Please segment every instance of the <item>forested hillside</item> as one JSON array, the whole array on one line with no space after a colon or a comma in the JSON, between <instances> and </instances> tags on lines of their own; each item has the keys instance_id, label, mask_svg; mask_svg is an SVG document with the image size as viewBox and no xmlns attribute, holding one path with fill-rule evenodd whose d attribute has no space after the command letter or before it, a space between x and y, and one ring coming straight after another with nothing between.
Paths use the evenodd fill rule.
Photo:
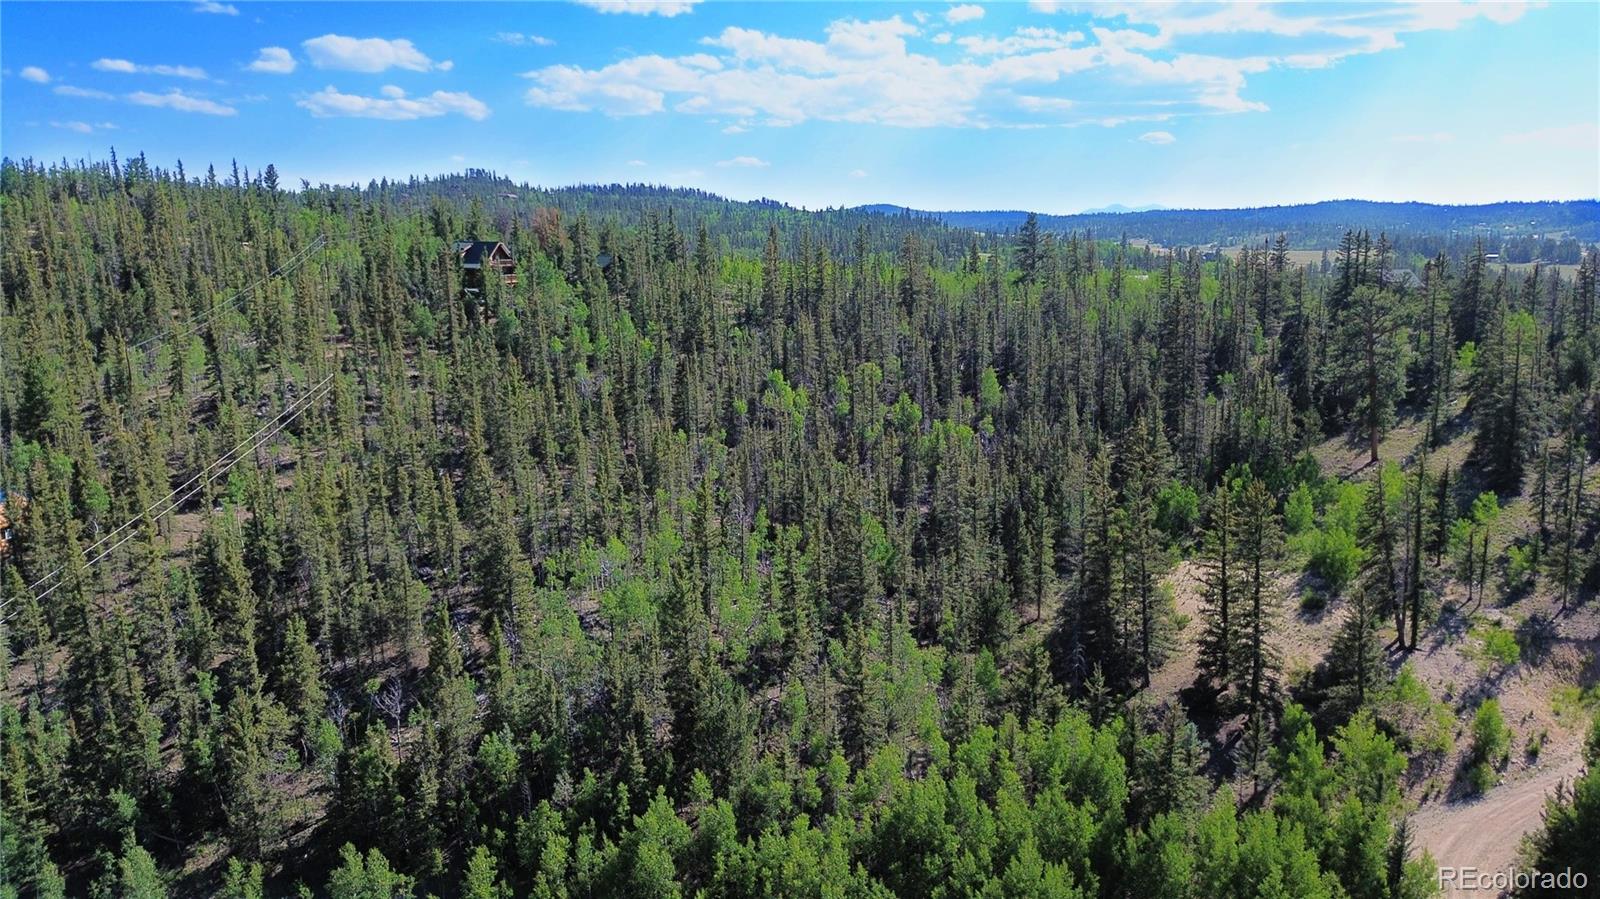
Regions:
<instances>
[{"instance_id":1,"label":"forested hillside","mask_svg":"<svg viewBox=\"0 0 1600 899\"><path fill-rule=\"evenodd\" d=\"M0 437L10 539L0 560L0 896L325 896L1422 897L1436 888L1411 812L1508 789L1528 756L1587 770L1525 854L1528 865L1592 864L1600 837L1600 729L1584 739L1596 705L1600 254L1590 246L1575 271L1433 256L1409 279L1381 223L1344 230L1327 268L1293 264L1287 240L1270 238L1212 260L1039 225L986 235L908 216L798 209L646 187L527 189L482 174L353 188L279 185L276 172L157 169L140 158L68 167L7 160L0 174ZM504 241L516 261L515 281L463 269L457 240ZM1537 716L1504 715L1523 672L1546 678Z\"/></svg>"},{"instance_id":2,"label":"forested hillside","mask_svg":"<svg viewBox=\"0 0 1600 899\"><path fill-rule=\"evenodd\" d=\"M1035 216L1041 227L1058 232L1086 231L1108 236L1127 235L1175 247L1202 245L1234 246L1259 242L1263 236L1283 235L1297 247L1333 249L1347 230L1383 232L1399 242L1421 241L1429 244L1428 255L1455 248L1456 254L1480 244L1509 262L1578 263L1583 245L1600 240L1600 201L1514 202L1462 206L1341 200L1299 205L1230 209L1159 209ZM879 204L863 210L916 218L929 218L955 227L1002 232L1019 230L1030 216L1024 211L926 212Z\"/></svg>"}]
</instances>

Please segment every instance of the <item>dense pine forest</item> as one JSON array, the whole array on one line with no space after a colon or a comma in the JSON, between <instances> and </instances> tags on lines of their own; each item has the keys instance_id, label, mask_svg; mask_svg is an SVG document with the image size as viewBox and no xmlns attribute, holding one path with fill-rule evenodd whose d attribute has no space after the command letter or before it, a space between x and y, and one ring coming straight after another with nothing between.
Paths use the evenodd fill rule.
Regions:
<instances>
[{"instance_id":1,"label":"dense pine forest","mask_svg":"<svg viewBox=\"0 0 1600 899\"><path fill-rule=\"evenodd\" d=\"M1600 754L1596 531L1600 531L1600 253L1572 228L1524 263L1460 235L1350 225L1322 261L1268 229L1222 253L1174 247L1160 235L1058 229L1035 217L994 232L863 210L809 211L639 185L540 190L482 173L355 187L280 184L276 171L159 169L140 157L74 166L7 160L0 174L0 480L9 530L0 561L0 896L651 897L1424 897L1438 890L1419 819L1460 799L1502 793L1545 758L1565 776L1519 858L1543 871L1575 866L1600 891ZM461 240L503 241L515 273L464 269Z\"/></svg>"}]
</instances>

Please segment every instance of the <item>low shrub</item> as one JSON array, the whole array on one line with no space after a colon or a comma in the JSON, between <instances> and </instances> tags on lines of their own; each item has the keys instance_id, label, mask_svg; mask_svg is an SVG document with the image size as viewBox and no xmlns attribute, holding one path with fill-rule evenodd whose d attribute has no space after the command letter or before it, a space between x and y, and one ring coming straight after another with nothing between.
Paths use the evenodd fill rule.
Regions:
<instances>
[{"instance_id":1,"label":"low shrub","mask_svg":"<svg viewBox=\"0 0 1600 899\"><path fill-rule=\"evenodd\" d=\"M1511 736L1509 729L1505 725L1498 700L1489 699L1480 704L1474 718L1472 726L1472 744L1467 775L1468 783L1474 793L1484 793L1498 782L1500 770L1509 759Z\"/></svg>"}]
</instances>

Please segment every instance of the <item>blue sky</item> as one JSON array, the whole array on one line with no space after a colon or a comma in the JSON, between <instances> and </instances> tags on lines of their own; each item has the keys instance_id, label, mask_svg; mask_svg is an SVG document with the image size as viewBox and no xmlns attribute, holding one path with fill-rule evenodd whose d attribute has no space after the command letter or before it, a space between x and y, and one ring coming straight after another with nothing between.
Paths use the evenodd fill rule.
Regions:
<instances>
[{"instance_id":1,"label":"blue sky","mask_svg":"<svg viewBox=\"0 0 1600 899\"><path fill-rule=\"evenodd\" d=\"M1234 5L1022 3L729 3L670 0L528 4L205 2L199 3L0 3L0 143L6 157L73 160L143 151L154 164L276 166L287 183L347 182L484 167L541 185L634 180L700 187L738 198L766 196L810 207L885 202L940 209L1023 208L1063 213L1107 204L1231 207L1349 197L1442 202L1592 198L1600 193L1600 3L1517 5L1471 3Z\"/></svg>"}]
</instances>

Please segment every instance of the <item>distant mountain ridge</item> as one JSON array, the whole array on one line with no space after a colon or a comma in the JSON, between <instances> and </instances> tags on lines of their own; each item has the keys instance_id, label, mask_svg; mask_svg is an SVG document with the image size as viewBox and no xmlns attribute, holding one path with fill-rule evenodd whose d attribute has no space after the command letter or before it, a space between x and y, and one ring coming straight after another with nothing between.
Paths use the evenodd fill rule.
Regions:
<instances>
[{"instance_id":1,"label":"distant mountain ridge","mask_svg":"<svg viewBox=\"0 0 1600 899\"><path fill-rule=\"evenodd\" d=\"M1229 209L1132 209L1116 206L1069 215L1038 214L1039 226L1053 232L1091 231L1106 237L1123 234L1168 245L1216 244L1224 246L1252 242L1283 232L1298 246L1333 246L1347 228L1364 228L1393 234L1415 232L1446 232L1479 233L1501 237L1556 233L1586 241L1600 240L1600 200L1513 202L1461 205L1355 200L1331 200L1307 204ZM953 227L984 231L1011 231L1023 225L1029 213L1023 210L926 211L890 204L856 207L862 211L936 219Z\"/></svg>"},{"instance_id":2,"label":"distant mountain ridge","mask_svg":"<svg viewBox=\"0 0 1600 899\"><path fill-rule=\"evenodd\" d=\"M940 217L990 216L1013 217L1020 222L1030 213L1026 210L961 211L929 211L893 204L870 204L856 207L857 210L885 214L907 214ZM1168 210L1173 208L1155 203L1133 207L1118 203L1114 203L1106 206L1086 209L1072 215L1120 214ZM1042 219L1052 214L1040 213Z\"/></svg>"},{"instance_id":3,"label":"distant mountain ridge","mask_svg":"<svg viewBox=\"0 0 1600 899\"><path fill-rule=\"evenodd\" d=\"M1232 209L1135 209L1119 213L1116 206L1070 215L1039 214L1040 227L1053 233L1090 233L1101 241L1126 237L1169 247L1231 247L1268 241L1283 233L1295 249L1334 249L1348 229L1361 229L1400 240L1412 258L1397 261L1420 269L1421 259L1444 251L1459 259L1481 241L1484 252L1501 254L1502 261L1576 263L1583 246L1600 242L1600 200L1513 202L1467 205L1334 200L1308 204ZM1003 238L1020 228L1030 214L1024 210L927 211L891 204L805 209L772 199L734 200L703 190L642 183L581 184L564 187L538 187L481 169L462 173L370 184L367 191L390 192L409 203L428 203L431 197L478 197L498 220L511 216L514 210L551 206L567 214L638 222L663 203L677 210L681 221L709 221L713 232L729 235L737 249L761 251L761 240L745 245L755 233L750 222L805 223L837 248L849 247L860 227L867 227L876 240L915 232L944 250L965 251L975 231Z\"/></svg>"}]
</instances>

